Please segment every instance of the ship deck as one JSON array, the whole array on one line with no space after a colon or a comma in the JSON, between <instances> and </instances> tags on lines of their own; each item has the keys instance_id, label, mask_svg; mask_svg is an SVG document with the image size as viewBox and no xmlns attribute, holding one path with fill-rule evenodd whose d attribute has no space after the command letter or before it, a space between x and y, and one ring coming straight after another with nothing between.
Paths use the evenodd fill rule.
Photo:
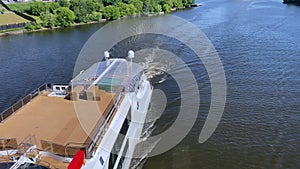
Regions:
<instances>
[{"instance_id":1,"label":"ship deck","mask_svg":"<svg viewBox=\"0 0 300 169\"><path fill-rule=\"evenodd\" d=\"M114 104L117 94L98 90L98 98L92 101L77 99L75 101L67 100L61 97L48 97L49 92L45 91L9 117L0 123L0 140L10 139L15 140L17 144L25 142L30 137L34 136L34 141L38 149L48 151L58 155L67 156L74 155L78 149L90 144L96 133L105 120ZM0 145L0 146L5 147L5 145ZM9 141L5 143L9 144Z\"/></svg>"}]
</instances>

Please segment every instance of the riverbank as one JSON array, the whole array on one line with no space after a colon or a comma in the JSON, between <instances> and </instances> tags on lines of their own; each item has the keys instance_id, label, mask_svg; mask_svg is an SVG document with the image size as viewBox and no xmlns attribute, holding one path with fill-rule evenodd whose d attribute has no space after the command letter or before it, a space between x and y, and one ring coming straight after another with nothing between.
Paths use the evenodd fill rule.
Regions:
<instances>
[{"instance_id":1,"label":"riverbank","mask_svg":"<svg viewBox=\"0 0 300 169\"><path fill-rule=\"evenodd\" d=\"M200 5L194 4L196 0L171 0L167 2L163 0L155 0L150 2L146 1L139 0L135 0L128 2L120 2L122 1L114 2L104 2L89 0L76 0L72 1L63 0L56 2L47 2L49 3L35 1L26 3L11 3L6 5L4 4L2 5L10 11L16 12L21 15L25 15L29 17L34 20L34 21L29 24L26 24L25 30L22 32L33 32L46 30L53 29L58 29L56 28L75 26L85 24L97 23L102 22L108 20L113 20L135 16L145 16L143 15L151 16L159 14L170 13L178 10L190 8L193 6L196 7ZM13 34L17 34L12 29L1 35ZM17 33L21 33L18 30Z\"/></svg>"},{"instance_id":2,"label":"riverbank","mask_svg":"<svg viewBox=\"0 0 300 169\"><path fill-rule=\"evenodd\" d=\"M31 33L35 32L48 31L58 29L65 28L63 27L54 27L52 28L43 28L30 31L26 31L26 29L24 28L11 29L3 31L1 32L0 30L0 37L3 36L12 35L16 35L26 33ZM83 25L94 24L106 22L106 20L104 19L98 22L81 23L76 23L70 26L73 27L79 26Z\"/></svg>"},{"instance_id":3,"label":"riverbank","mask_svg":"<svg viewBox=\"0 0 300 169\"><path fill-rule=\"evenodd\" d=\"M48 28L43 27L43 28L30 31L28 31L24 28L21 28L6 30L2 32L0 30L0 37L2 36L15 35L27 33L39 32L43 31L47 31L64 28L66 27L57 26L56 27ZM123 19L135 17L150 17L159 15L163 15L167 13L164 12L161 12L157 13L151 13L146 15L146 14L137 15L131 16L126 16L118 19ZM81 26L82 25L95 24L109 22L109 20L103 19L99 20L101 21L96 22L96 21L85 23L75 23L70 26L71 27ZM176 11L189 9L191 8L184 8L180 9L172 8L172 12L176 12ZM202 5L198 5L194 7L198 7Z\"/></svg>"},{"instance_id":4,"label":"riverbank","mask_svg":"<svg viewBox=\"0 0 300 169\"><path fill-rule=\"evenodd\" d=\"M11 35L15 35L24 33L24 31L22 27L20 31L19 27L18 29L8 30L6 30L2 32L0 32L0 38L2 36Z\"/></svg>"}]
</instances>

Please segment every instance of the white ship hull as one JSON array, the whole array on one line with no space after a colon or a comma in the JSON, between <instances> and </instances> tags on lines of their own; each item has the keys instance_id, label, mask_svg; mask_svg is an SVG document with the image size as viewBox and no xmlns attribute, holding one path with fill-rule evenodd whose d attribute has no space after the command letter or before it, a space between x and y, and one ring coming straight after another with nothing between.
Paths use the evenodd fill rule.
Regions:
<instances>
[{"instance_id":1,"label":"white ship hull","mask_svg":"<svg viewBox=\"0 0 300 169\"><path fill-rule=\"evenodd\" d=\"M131 162L134 155L135 146L141 141L140 138L142 132L150 101L152 93L152 89L150 84L148 81L144 90L140 90L138 94L140 94L140 98L136 97L135 93L129 93L124 97L123 101L120 105L119 109L111 124L107 133L104 137L102 142L96 152L94 157L86 161L86 164L81 169L110 169L109 162L111 153L116 153L112 150L116 140L123 123L128 114L127 113L131 113L132 118L126 135L122 144L114 166L113 169L129 169L131 166ZM100 157L103 159L103 163L101 163ZM127 146L126 143L128 144L128 148L124 148ZM125 157L122 162L122 157ZM131 111L129 111L131 107Z\"/></svg>"}]
</instances>

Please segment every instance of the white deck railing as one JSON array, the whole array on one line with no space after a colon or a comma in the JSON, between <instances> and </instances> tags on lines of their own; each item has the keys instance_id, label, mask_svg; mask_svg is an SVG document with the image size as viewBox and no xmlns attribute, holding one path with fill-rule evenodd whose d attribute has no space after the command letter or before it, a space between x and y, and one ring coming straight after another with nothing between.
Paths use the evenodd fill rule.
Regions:
<instances>
[{"instance_id":1,"label":"white deck railing","mask_svg":"<svg viewBox=\"0 0 300 169\"><path fill-rule=\"evenodd\" d=\"M8 108L2 112L0 114L0 123L1 123L7 118L28 103L32 100L37 96L41 94L43 90L51 90L51 88L52 84L48 83L45 83L33 91L31 92L26 96Z\"/></svg>"}]
</instances>

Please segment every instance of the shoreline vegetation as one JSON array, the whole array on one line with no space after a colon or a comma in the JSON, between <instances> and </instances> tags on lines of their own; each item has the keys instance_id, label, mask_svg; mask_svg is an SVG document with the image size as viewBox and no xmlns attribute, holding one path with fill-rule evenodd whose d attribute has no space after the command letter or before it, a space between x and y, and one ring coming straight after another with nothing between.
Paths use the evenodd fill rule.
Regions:
<instances>
[{"instance_id":1,"label":"shoreline vegetation","mask_svg":"<svg viewBox=\"0 0 300 169\"><path fill-rule=\"evenodd\" d=\"M60 28L88 24L99 23L128 17L147 16L157 15L166 13L170 13L179 9L191 8L194 4L195 0L60 0L57 2L46 2L36 1L24 3L18 3L6 4L10 9L30 16L37 21L34 23L28 23L24 29L0 31L0 35L15 34L19 34L25 32L32 32L55 29Z\"/></svg>"}]
</instances>

